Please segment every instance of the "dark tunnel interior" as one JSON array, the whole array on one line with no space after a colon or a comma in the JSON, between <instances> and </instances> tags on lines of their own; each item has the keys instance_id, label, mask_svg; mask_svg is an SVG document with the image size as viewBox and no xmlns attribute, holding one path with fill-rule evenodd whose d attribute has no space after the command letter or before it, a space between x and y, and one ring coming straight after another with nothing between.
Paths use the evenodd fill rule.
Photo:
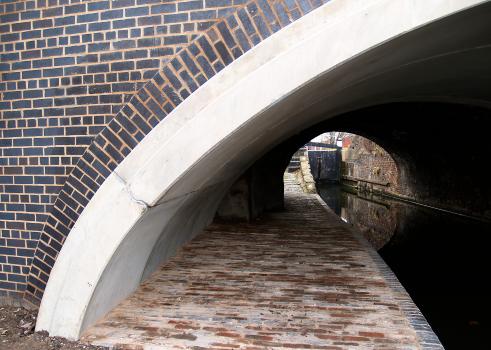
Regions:
<instances>
[{"instance_id":1,"label":"dark tunnel interior","mask_svg":"<svg viewBox=\"0 0 491 350\"><path fill-rule=\"evenodd\" d=\"M419 103L394 103L367 108L334 117L300 132L274 148L253 164L243 176L247 177L250 184L250 197L258 216L262 209L268 210L281 207L281 197L283 193L282 175L294 152L303 145L316 136L326 131L343 131L366 137L384 148L395 160L399 172L398 191L409 199L420 203L486 220L491 220L491 189L488 185L489 178L487 170L491 153L491 145L488 140L488 133L491 127L491 112L486 108L468 105L444 103L421 102ZM260 183L253 178L261 179Z\"/></svg>"},{"instance_id":2,"label":"dark tunnel interior","mask_svg":"<svg viewBox=\"0 0 491 350\"><path fill-rule=\"evenodd\" d=\"M249 210L247 219L259 218L262 212L280 210L283 206L283 174L296 150L321 133L334 130L352 133L365 137L382 147L391 155L397 165L398 174L396 189L401 195L417 205L381 197L378 203L386 203L382 207L381 222L391 216L395 224L390 228L390 239L378 251L416 303L447 349L458 349L471 345L473 349L486 349L486 336L490 326L486 316L491 309L487 297L491 291L482 278L488 273L487 248L491 242L491 197L487 167L490 161L491 147L487 135L491 125L491 112L484 107L446 103L421 102L417 103L395 103L376 106L334 117L299 133L271 150L255 163L237 182L229 192L228 197L243 198L246 189ZM337 206L349 208L348 202L361 201L355 194L335 192L328 185L319 184L318 193L329 204L336 197ZM351 212L353 220L344 220L359 227L361 212Z\"/></svg>"}]
</instances>

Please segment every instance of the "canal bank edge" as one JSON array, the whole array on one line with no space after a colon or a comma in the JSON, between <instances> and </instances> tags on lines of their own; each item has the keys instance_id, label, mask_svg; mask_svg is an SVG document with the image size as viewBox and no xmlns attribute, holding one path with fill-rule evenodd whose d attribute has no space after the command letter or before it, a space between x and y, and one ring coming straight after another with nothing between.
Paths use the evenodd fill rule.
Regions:
<instances>
[{"instance_id":1,"label":"canal bank edge","mask_svg":"<svg viewBox=\"0 0 491 350\"><path fill-rule=\"evenodd\" d=\"M374 264L388 285L393 291L397 301L399 302L401 309L412 327L415 331L419 339L422 350L445 350L437 336L432 329L428 322L414 302L406 290L399 281L394 273L377 252L356 227L350 224L342 222L347 226L349 230L365 249L370 256ZM342 221L327 205L318 194L313 194L321 205L328 213L337 217L339 221Z\"/></svg>"}]
</instances>

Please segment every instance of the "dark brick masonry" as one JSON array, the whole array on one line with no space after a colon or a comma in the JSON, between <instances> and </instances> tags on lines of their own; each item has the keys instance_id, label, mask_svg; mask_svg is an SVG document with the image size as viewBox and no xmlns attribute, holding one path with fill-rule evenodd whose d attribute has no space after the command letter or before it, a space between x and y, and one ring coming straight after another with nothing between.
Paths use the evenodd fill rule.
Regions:
<instances>
[{"instance_id":1,"label":"dark brick masonry","mask_svg":"<svg viewBox=\"0 0 491 350\"><path fill-rule=\"evenodd\" d=\"M328 0L277 0L273 1L213 0L191 1L129 0L75 2L66 0L2 2L0 6L1 135L0 212L0 296L19 297L25 292L24 297L35 304L39 303L52 268L63 243L80 214L104 180L149 131L195 90L236 58L275 32Z\"/></svg>"},{"instance_id":2,"label":"dark brick masonry","mask_svg":"<svg viewBox=\"0 0 491 350\"><path fill-rule=\"evenodd\" d=\"M442 349L424 319L412 322L420 313L391 272L372 249L331 211L324 208L317 196L289 192L286 196L286 212L270 214L263 219L250 224L215 224L182 248L178 254L158 270L131 296L85 333L82 340L101 345L123 345L128 348L161 347L168 349L289 349L293 348L304 349ZM412 327L426 328L428 335Z\"/></svg>"}]
</instances>

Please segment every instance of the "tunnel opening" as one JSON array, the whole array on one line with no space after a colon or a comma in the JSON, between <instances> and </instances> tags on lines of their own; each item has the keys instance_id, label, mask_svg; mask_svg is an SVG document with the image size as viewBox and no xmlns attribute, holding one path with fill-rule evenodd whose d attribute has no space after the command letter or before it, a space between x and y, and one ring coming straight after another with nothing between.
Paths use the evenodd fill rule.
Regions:
<instances>
[{"instance_id":1,"label":"tunnel opening","mask_svg":"<svg viewBox=\"0 0 491 350\"><path fill-rule=\"evenodd\" d=\"M330 132L319 135L297 151L292 158L285 172L285 179L292 181L288 173L294 173L293 180L299 184L303 192L310 193L318 193L326 204L345 222L356 223L357 228L376 250L382 248L390 239L396 228L396 218L385 199L405 199L398 194L399 179L397 165L391 156L384 149L373 142L363 137L345 132ZM285 181L285 192L289 191Z\"/></svg>"},{"instance_id":2,"label":"tunnel opening","mask_svg":"<svg viewBox=\"0 0 491 350\"><path fill-rule=\"evenodd\" d=\"M395 274L420 310L446 349L460 349L464 348L483 349L487 347L487 335L491 330L487 315L491 310L491 304L487 297L491 291L486 281L482 277L488 272L487 248L491 242L491 225L486 216L477 217L463 214L465 210L454 211L426 204L417 200L417 194L410 199L406 194L411 192L398 164L390 153L373 141L355 134L344 132L328 132L320 135L308 142L295 153L285 171L285 194L293 181L304 192L308 192L303 184L313 180L312 186L329 208L345 222L354 226L378 253ZM431 143L424 137L417 138L422 145L416 150L435 148L435 140L442 141L442 134L446 135L448 142L459 135L449 119L446 127L441 125L441 133L423 131L422 135L432 135ZM455 162L469 163L463 156L485 163L489 146L474 150L470 147L464 147L468 155L455 151ZM460 179L458 186L467 186L465 177ZM445 153L437 146L439 156L454 152ZM463 112L469 109L452 106ZM402 167L407 166L408 160L403 160ZM480 178L480 174L472 174L475 178ZM439 111L449 111L447 106ZM466 194L472 197L473 190ZM450 160L439 162L449 164ZM464 129L462 135L468 135ZM428 106L434 111L435 106Z\"/></svg>"},{"instance_id":3,"label":"tunnel opening","mask_svg":"<svg viewBox=\"0 0 491 350\"><path fill-rule=\"evenodd\" d=\"M196 91L148 134L106 179L77 220L56 262L42 302L38 328L75 338L138 288L160 266L173 257L181 246L196 237L211 220L224 196L243 173L248 193L244 196L237 192L246 226L262 215L280 215L285 203L283 184L284 169L297 149L323 130L340 130L365 136L375 141L392 154L400 168L400 178L407 186L407 199L481 218L489 217L489 194L483 173L478 171L469 175L453 162L455 152L421 149L415 140L430 136L419 131L431 129L444 144L448 144L447 136L473 124L485 129L490 120L486 109L488 68L486 59L488 36L484 34L489 25L484 11L474 9L461 18L453 15L421 27L429 19L417 17L427 11L414 11L415 17L408 17L405 7L397 16L386 16L394 26L394 36L379 34L391 28L385 25L381 32L369 22L358 26L359 32L337 28L336 22L330 22L313 36L299 40L300 46L290 46L291 38L279 32L263 45L256 45L253 55L245 55ZM374 288L382 288L383 281L366 279L376 272L363 271L364 267L350 255L347 264L349 272L358 271L357 278ZM455 151L469 166L477 166L488 159L489 144L479 140L483 147L470 158L461 147ZM327 50L325 44L339 38L344 32L356 39L356 45L346 45L346 51ZM385 334L363 329L353 336L364 336L373 341ZM358 40L361 32L371 33L372 27L377 35L366 42ZM373 17L366 16L364 11L356 12L356 18L378 18L380 11L373 9ZM193 342L192 336L185 332L168 334ZM345 288L356 282L353 276L344 276ZM316 338L331 342L329 335L314 334ZM186 279L174 274L176 283L187 283ZM287 54L272 55L269 49L282 50ZM330 310L338 317L351 317L336 310ZM413 23L401 25L402 18L412 18ZM150 327L143 336L151 337L155 329ZM183 329L193 329L193 324L178 324ZM298 209L315 208L311 201ZM339 295L332 293L324 301L331 301ZM476 26L465 26L463 20L472 21ZM284 74L294 66L297 74ZM265 246L282 247L277 241ZM294 218L297 224L309 216ZM74 250L84 252L83 256L73 255ZM331 226L342 231L348 228L336 225ZM441 13L452 14L452 6ZM300 60L308 60L306 64L296 66ZM221 252L214 251L214 257L221 257ZM204 283L217 276L206 276ZM239 321L238 316L230 314L230 318ZM456 65L470 69L452 69ZM275 234L281 233L281 228L275 228ZM383 317L392 316L389 309ZM456 183L466 183L461 189ZM359 242L349 242L359 248ZM193 263L203 265L199 259Z\"/></svg>"},{"instance_id":4,"label":"tunnel opening","mask_svg":"<svg viewBox=\"0 0 491 350\"><path fill-rule=\"evenodd\" d=\"M262 153L245 172L235 179L221 197L212 227L229 224L254 225L268 220L276 214L294 215L303 209L285 202L289 194L292 180L305 193L317 192L328 206L344 221L355 226L378 252L408 292L447 349L458 349L470 344L477 349L485 347L489 326L486 319L490 305L486 298L490 291L482 277L488 269L485 249L489 242L489 200L484 173L478 170L489 160L490 145L486 141L485 134L491 120L488 109L469 105L427 102L406 102L381 105L362 109L335 117L303 130ZM456 136L474 134L474 147L453 147ZM322 168L322 158L319 153L330 154L326 159L339 162L334 172ZM313 138L321 130L344 130L332 133L329 142ZM311 179L299 175L304 168L309 168ZM153 289L146 283L143 288Z\"/></svg>"},{"instance_id":5,"label":"tunnel opening","mask_svg":"<svg viewBox=\"0 0 491 350\"><path fill-rule=\"evenodd\" d=\"M298 164L289 160L297 141L288 140L256 161L246 172L238 177L222 198L213 222L200 234L181 248L142 283L136 291L83 333L82 340L98 345L122 344L136 347L142 344L167 347L235 348L244 345L262 348L328 348L332 346L388 345L393 349L417 348L421 338L407 323L407 310L400 305L401 301L414 305L403 295L395 296L393 289L385 280L387 273L382 274L378 269L386 265L373 262L370 252L347 225L338 219L325 205L317 194L316 182L311 174L309 160L305 150L323 148L321 143L311 142L301 152L295 151L292 158L299 157ZM318 180L319 184L333 186L335 181L331 178L326 181ZM367 323L366 313L377 319L377 323ZM328 145L329 151L340 152L339 146ZM320 168L319 174L327 175Z\"/></svg>"}]
</instances>

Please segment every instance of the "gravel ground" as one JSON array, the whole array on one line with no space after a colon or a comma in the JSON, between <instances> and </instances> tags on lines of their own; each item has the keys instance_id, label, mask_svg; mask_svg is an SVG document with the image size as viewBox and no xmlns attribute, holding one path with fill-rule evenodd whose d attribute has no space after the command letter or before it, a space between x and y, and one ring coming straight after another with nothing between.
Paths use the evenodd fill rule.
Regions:
<instances>
[{"instance_id":1,"label":"gravel ground","mask_svg":"<svg viewBox=\"0 0 491 350\"><path fill-rule=\"evenodd\" d=\"M81 349L90 350L101 350L106 348L91 346L77 342L73 342L63 338L57 337L49 337L47 332L34 332L34 328L36 319L36 312L19 307L5 306L0 308L0 350L51 350L58 349L77 350Z\"/></svg>"}]
</instances>

